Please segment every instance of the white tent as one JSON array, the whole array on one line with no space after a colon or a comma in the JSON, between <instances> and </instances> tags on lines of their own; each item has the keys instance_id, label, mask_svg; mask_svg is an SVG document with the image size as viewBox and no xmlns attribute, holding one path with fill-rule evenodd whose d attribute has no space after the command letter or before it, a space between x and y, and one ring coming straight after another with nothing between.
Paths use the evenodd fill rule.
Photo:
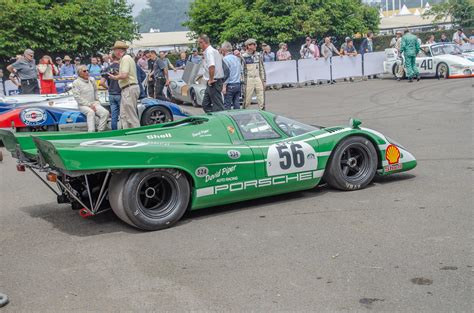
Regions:
<instances>
[{"instance_id":1,"label":"white tent","mask_svg":"<svg viewBox=\"0 0 474 313\"><path fill-rule=\"evenodd\" d=\"M420 16L421 14L419 10L417 8L414 13L415 16Z\"/></svg>"},{"instance_id":2,"label":"white tent","mask_svg":"<svg viewBox=\"0 0 474 313\"><path fill-rule=\"evenodd\" d=\"M430 4L427 2L426 5L425 5L423 10L422 11L423 14L430 10L431 8Z\"/></svg>"},{"instance_id":3,"label":"white tent","mask_svg":"<svg viewBox=\"0 0 474 313\"><path fill-rule=\"evenodd\" d=\"M408 9L406 5L403 5L402 9L398 12L398 15L401 16L406 15L410 15L412 14Z\"/></svg>"}]
</instances>

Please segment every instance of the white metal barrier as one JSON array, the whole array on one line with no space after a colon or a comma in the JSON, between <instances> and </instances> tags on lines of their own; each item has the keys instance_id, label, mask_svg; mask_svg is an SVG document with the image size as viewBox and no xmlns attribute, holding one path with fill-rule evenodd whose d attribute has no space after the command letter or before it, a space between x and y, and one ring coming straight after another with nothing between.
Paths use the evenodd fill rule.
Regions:
<instances>
[{"instance_id":1,"label":"white metal barrier","mask_svg":"<svg viewBox=\"0 0 474 313\"><path fill-rule=\"evenodd\" d=\"M333 57L331 67L332 65L332 79L336 79L352 77L358 77L363 76L362 69L362 57L360 54L356 56Z\"/></svg>"},{"instance_id":2,"label":"white metal barrier","mask_svg":"<svg viewBox=\"0 0 474 313\"><path fill-rule=\"evenodd\" d=\"M297 83L298 81L297 64L297 60L288 60L290 61L268 62L264 63L266 72L267 82L265 82L269 85L278 84L293 83Z\"/></svg>"},{"instance_id":3,"label":"white metal barrier","mask_svg":"<svg viewBox=\"0 0 474 313\"><path fill-rule=\"evenodd\" d=\"M385 53L386 52L382 51L380 52L366 53L363 57L363 75L367 76L372 75L384 73L384 68L383 63L385 59Z\"/></svg>"},{"instance_id":4,"label":"white metal barrier","mask_svg":"<svg viewBox=\"0 0 474 313\"><path fill-rule=\"evenodd\" d=\"M331 59L318 58L320 59L302 59L298 60L298 74L299 82L313 81L322 80L331 80Z\"/></svg>"}]
</instances>

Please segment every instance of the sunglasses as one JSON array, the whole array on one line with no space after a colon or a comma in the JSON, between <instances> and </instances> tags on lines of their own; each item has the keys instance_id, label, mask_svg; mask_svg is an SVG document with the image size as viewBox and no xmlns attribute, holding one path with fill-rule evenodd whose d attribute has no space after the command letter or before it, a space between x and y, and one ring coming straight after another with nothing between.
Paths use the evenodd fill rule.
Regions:
<instances>
[{"instance_id":1,"label":"sunglasses","mask_svg":"<svg viewBox=\"0 0 474 313\"><path fill-rule=\"evenodd\" d=\"M83 70L80 72L86 73L90 71L87 70Z\"/></svg>"}]
</instances>

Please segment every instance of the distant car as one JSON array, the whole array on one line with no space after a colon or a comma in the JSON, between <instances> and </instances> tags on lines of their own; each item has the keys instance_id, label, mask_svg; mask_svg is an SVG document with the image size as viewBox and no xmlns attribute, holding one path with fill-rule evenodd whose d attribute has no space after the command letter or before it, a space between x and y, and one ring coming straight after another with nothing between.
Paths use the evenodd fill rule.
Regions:
<instances>
[{"instance_id":1,"label":"distant car","mask_svg":"<svg viewBox=\"0 0 474 313\"><path fill-rule=\"evenodd\" d=\"M195 107L201 107L203 101L206 88L206 84L202 77L203 72L200 64L195 64L191 62L188 62L185 68L183 75L181 79L172 79L166 93L167 97L170 101L176 102L187 103L191 104ZM257 103L257 99L255 95L253 95L251 104ZM241 104L243 100L241 96L240 100Z\"/></svg>"},{"instance_id":2,"label":"distant car","mask_svg":"<svg viewBox=\"0 0 474 313\"><path fill-rule=\"evenodd\" d=\"M430 44L422 45L419 53L416 59L416 64L422 77L454 78L473 77L474 75L474 63L472 54L468 52L464 52L455 43L436 43L434 44ZM398 71L398 67L401 66L403 56L398 56L398 50L393 48L385 50L386 59L384 62L384 68L386 73L394 74L395 78Z\"/></svg>"},{"instance_id":3,"label":"distant car","mask_svg":"<svg viewBox=\"0 0 474 313\"><path fill-rule=\"evenodd\" d=\"M19 95L7 97L0 97L0 128L8 129L12 129L18 132L47 131L87 131L86 117L79 111L77 103L72 95L66 94L60 95ZM190 115L177 105L171 102L149 98L146 98L139 101L138 110L140 121L142 126L158 124L180 119ZM109 108L107 93L99 93L101 103L105 108Z\"/></svg>"},{"instance_id":4,"label":"distant car","mask_svg":"<svg viewBox=\"0 0 474 313\"><path fill-rule=\"evenodd\" d=\"M202 74L201 65L190 62L189 61L186 65L183 75L181 79L172 79L168 88L167 89L167 97L172 101L185 103L189 103L196 107L202 106L206 86L202 79Z\"/></svg>"}]
</instances>

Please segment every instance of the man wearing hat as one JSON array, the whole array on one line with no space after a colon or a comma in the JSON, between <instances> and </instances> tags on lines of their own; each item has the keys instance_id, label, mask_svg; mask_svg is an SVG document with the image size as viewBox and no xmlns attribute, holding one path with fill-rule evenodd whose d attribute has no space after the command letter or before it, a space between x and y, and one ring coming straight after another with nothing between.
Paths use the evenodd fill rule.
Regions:
<instances>
[{"instance_id":1,"label":"man wearing hat","mask_svg":"<svg viewBox=\"0 0 474 313\"><path fill-rule=\"evenodd\" d=\"M400 51L404 56L405 67L406 75L409 80L409 82L413 82L413 78L416 78L419 82L420 78L418 69L416 65L416 57L420 50L420 45L417 36L411 34L407 28L403 37L402 36Z\"/></svg>"},{"instance_id":2,"label":"man wearing hat","mask_svg":"<svg viewBox=\"0 0 474 313\"><path fill-rule=\"evenodd\" d=\"M71 64L72 59L67 55L64 58L64 63L60 70L60 77L69 77L76 76L76 69L75 65Z\"/></svg>"},{"instance_id":3,"label":"man wearing hat","mask_svg":"<svg viewBox=\"0 0 474 313\"><path fill-rule=\"evenodd\" d=\"M55 58L56 66L58 68L59 72L60 70L63 65L63 61L61 57L57 57Z\"/></svg>"},{"instance_id":4,"label":"man wearing hat","mask_svg":"<svg viewBox=\"0 0 474 313\"><path fill-rule=\"evenodd\" d=\"M137 105L140 92L138 84L136 64L132 57L126 53L129 45L122 41L116 41L112 49L115 56L120 59L119 74L115 75L109 74L110 78L114 80L118 80L121 89L120 116L121 125L123 129L132 128L136 128L140 126L137 109Z\"/></svg>"},{"instance_id":5,"label":"man wearing hat","mask_svg":"<svg viewBox=\"0 0 474 313\"><path fill-rule=\"evenodd\" d=\"M246 51L241 55L243 72L244 86L244 108L248 108L251 103L252 97L255 92L260 110L265 110L264 91L265 89L266 75L262 57L256 50L256 39L248 39L245 43Z\"/></svg>"},{"instance_id":6,"label":"man wearing hat","mask_svg":"<svg viewBox=\"0 0 474 313\"><path fill-rule=\"evenodd\" d=\"M198 54L198 50L197 48L193 48L192 50L192 54L189 57L188 61L189 61L196 64L200 64L202 60L202 57Z\"/></svg>"}]
</instances>

